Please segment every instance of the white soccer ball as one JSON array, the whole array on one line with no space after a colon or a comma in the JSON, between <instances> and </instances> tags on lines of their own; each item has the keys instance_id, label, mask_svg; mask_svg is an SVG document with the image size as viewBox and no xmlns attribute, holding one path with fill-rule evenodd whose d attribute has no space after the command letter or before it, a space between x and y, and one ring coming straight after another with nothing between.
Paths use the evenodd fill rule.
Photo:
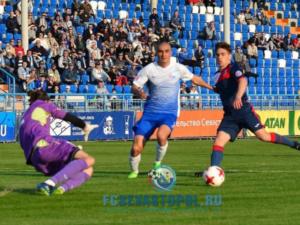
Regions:
<instances>
[{"instance_id":1,"label":"white soccer ball","mask_svg":"<svg viewBox=\"0 0 300 225\"><path fill-rule=\"evenodd\" d=\"M150 170L148 173L148 177L152 179L152 180L157 179L159 179L161 176L160 172L158 170L154 169Z\"/></svg>"},{"instance_id":2,"label":"white soccer ball","mask_svg":"<svg viewBox=\"0 0 300 225\"><path fill-rule=\"evenodd\" d=\"M216 187L221 186L222 184L225 180L225 174L223 169L217 166L211 166L206 169L203 174L203 178L206 184L211 186Z\"/></svg>"}]
</instances>

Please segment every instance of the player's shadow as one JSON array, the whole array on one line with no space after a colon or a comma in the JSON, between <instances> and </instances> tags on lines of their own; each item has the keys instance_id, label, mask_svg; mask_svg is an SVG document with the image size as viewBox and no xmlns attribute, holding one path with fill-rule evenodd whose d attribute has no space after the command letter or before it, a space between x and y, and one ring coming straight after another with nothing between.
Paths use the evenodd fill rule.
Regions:
<instances>
[{"instance_id":1,"label":"player's shadow","mask_svg":"<svg viewBox=\"0 0 300 225\"><path fill-rule=\"evenodd\" d=\"M93 177L105 177L114 175L115 176L126 176L126 178L129 173L128 171L99 171L95 170L93 174ZM139 175L143 176L147 176L148 173L146 172L140 172Z\"/></svg>"},{"instance_id":2,"label":"player's shadow","mask_svg":"<svg viewBox=\"0 0 300 225\"><path fill-rule=\"evenodd\" d=\"M0 186L0 198L10 194L11 193L17 193L29 195L36 195L36 193L34 189L30 188L15 188Z\"/></svg>"}]
</instances>

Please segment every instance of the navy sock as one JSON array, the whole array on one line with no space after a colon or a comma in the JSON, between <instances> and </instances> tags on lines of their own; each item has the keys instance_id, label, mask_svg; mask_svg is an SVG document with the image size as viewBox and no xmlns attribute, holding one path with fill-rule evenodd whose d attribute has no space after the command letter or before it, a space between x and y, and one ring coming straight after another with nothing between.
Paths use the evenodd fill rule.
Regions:
<instances>
[{"instance_id":1,"label":"navy sock","mask_svg":"<svg viewBox=\"0 0 300 225\"><path fill-rule=\"evenodd\" d=\"M223 154L224 148L220 146L216 145L215 146L214 144L213 149L211 156L211 166L220 166L221 163L223 159Z\"/></svg>"},{"instance_id":2,"label":"navy sock","mask_svg":"<svg viewBox=\"0 0 300 225\"><path fill-rule=\"evenodd\" d=\"M294 146L295 148L295 141L292 141L287 138L276 133L271 133L271 142L273 143L286 145L293 148Z\"/></svg>"}]
</instances>

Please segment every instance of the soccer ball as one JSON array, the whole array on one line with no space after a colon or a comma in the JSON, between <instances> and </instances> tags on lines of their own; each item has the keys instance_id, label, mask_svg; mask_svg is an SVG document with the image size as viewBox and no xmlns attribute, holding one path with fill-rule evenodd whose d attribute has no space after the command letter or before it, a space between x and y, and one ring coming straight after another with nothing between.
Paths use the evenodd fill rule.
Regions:
<instances>
[{"instance_id":1,"label":"soccer ball","mask_svg":"<svg viewBox=\"0 0 300 225\"><path fill-rule=\"evenodd\" d=\"M148 177L152 179L153 180L155 180L156 178L156 180L160 178L161 176L160 172L158 170L154 169L150 170L148 173Z\"/></svg>"},{"instance_id":2,"label":"soccer ball","mask_svg":"<svg viewBox=\"0 0 300 225\"><path fill-rule=\"evenodd\" d=\"M216 187L221 186L222 184L225 180L225 174L223 169L217 166L211 166L206 169L203 174L203 178L206 184L211 186Z\"/></svg>"}]
</instances>

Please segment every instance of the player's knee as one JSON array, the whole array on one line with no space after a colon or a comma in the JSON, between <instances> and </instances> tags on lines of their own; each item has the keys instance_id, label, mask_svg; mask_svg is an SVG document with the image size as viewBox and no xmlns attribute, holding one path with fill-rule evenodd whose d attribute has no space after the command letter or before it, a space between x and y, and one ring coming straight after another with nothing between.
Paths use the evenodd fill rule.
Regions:
<instances>
[{"instance_id":1,"label":"player's knee","mask_svg":"<svg viewBox=\"0 0 300 225\"><path fill-rule=\"evenodd\" d=\"M93 167L90 167L84 170L84 171L90 178L93 174L93 170L94 172Z\"/></svg>"},{"instance_id":2,"label":"player's knee","mask_svg":"<svg viewBox=\"0 0 300 225\"><path fill-rule=\"evenodd\" d=\"M265 133L258 136L259 141L260 140L266 142L270 142L271 140L270 134L269 133Z\"/></svg>"},{"instance_id":3,"label":"player's knee","mask_svg":"<svg viewBox=\"0 0 300 225\"><path fill-rule=\"evenodd\" d=\"M95 159L93 157L89 156L84 159L88 166L91 167L95 164Z\"/></svg>"},{"instance_id":4,"label":"player's knee","mask_svg":"<svg viewBox=\"0 0 300 225\"><path fill-rule=\"evenodd\" d=\"M159 138L158 136L158 140L157 140L159 145L161 146L165 146L167 143L167 138L162 137L164 138Z\"/></svg>"},{"instance_id":5,"label":"player's knee","mask_svg":"<svg viewBox=\"0 0 300 225\"><path fill-rule=\"evenodd\" d=\"M131 155L135 157L139 155L140 154L141 154L143 146L142 146L138 144L135 144L132 146Z\"/></svg>"}]
</instances>

